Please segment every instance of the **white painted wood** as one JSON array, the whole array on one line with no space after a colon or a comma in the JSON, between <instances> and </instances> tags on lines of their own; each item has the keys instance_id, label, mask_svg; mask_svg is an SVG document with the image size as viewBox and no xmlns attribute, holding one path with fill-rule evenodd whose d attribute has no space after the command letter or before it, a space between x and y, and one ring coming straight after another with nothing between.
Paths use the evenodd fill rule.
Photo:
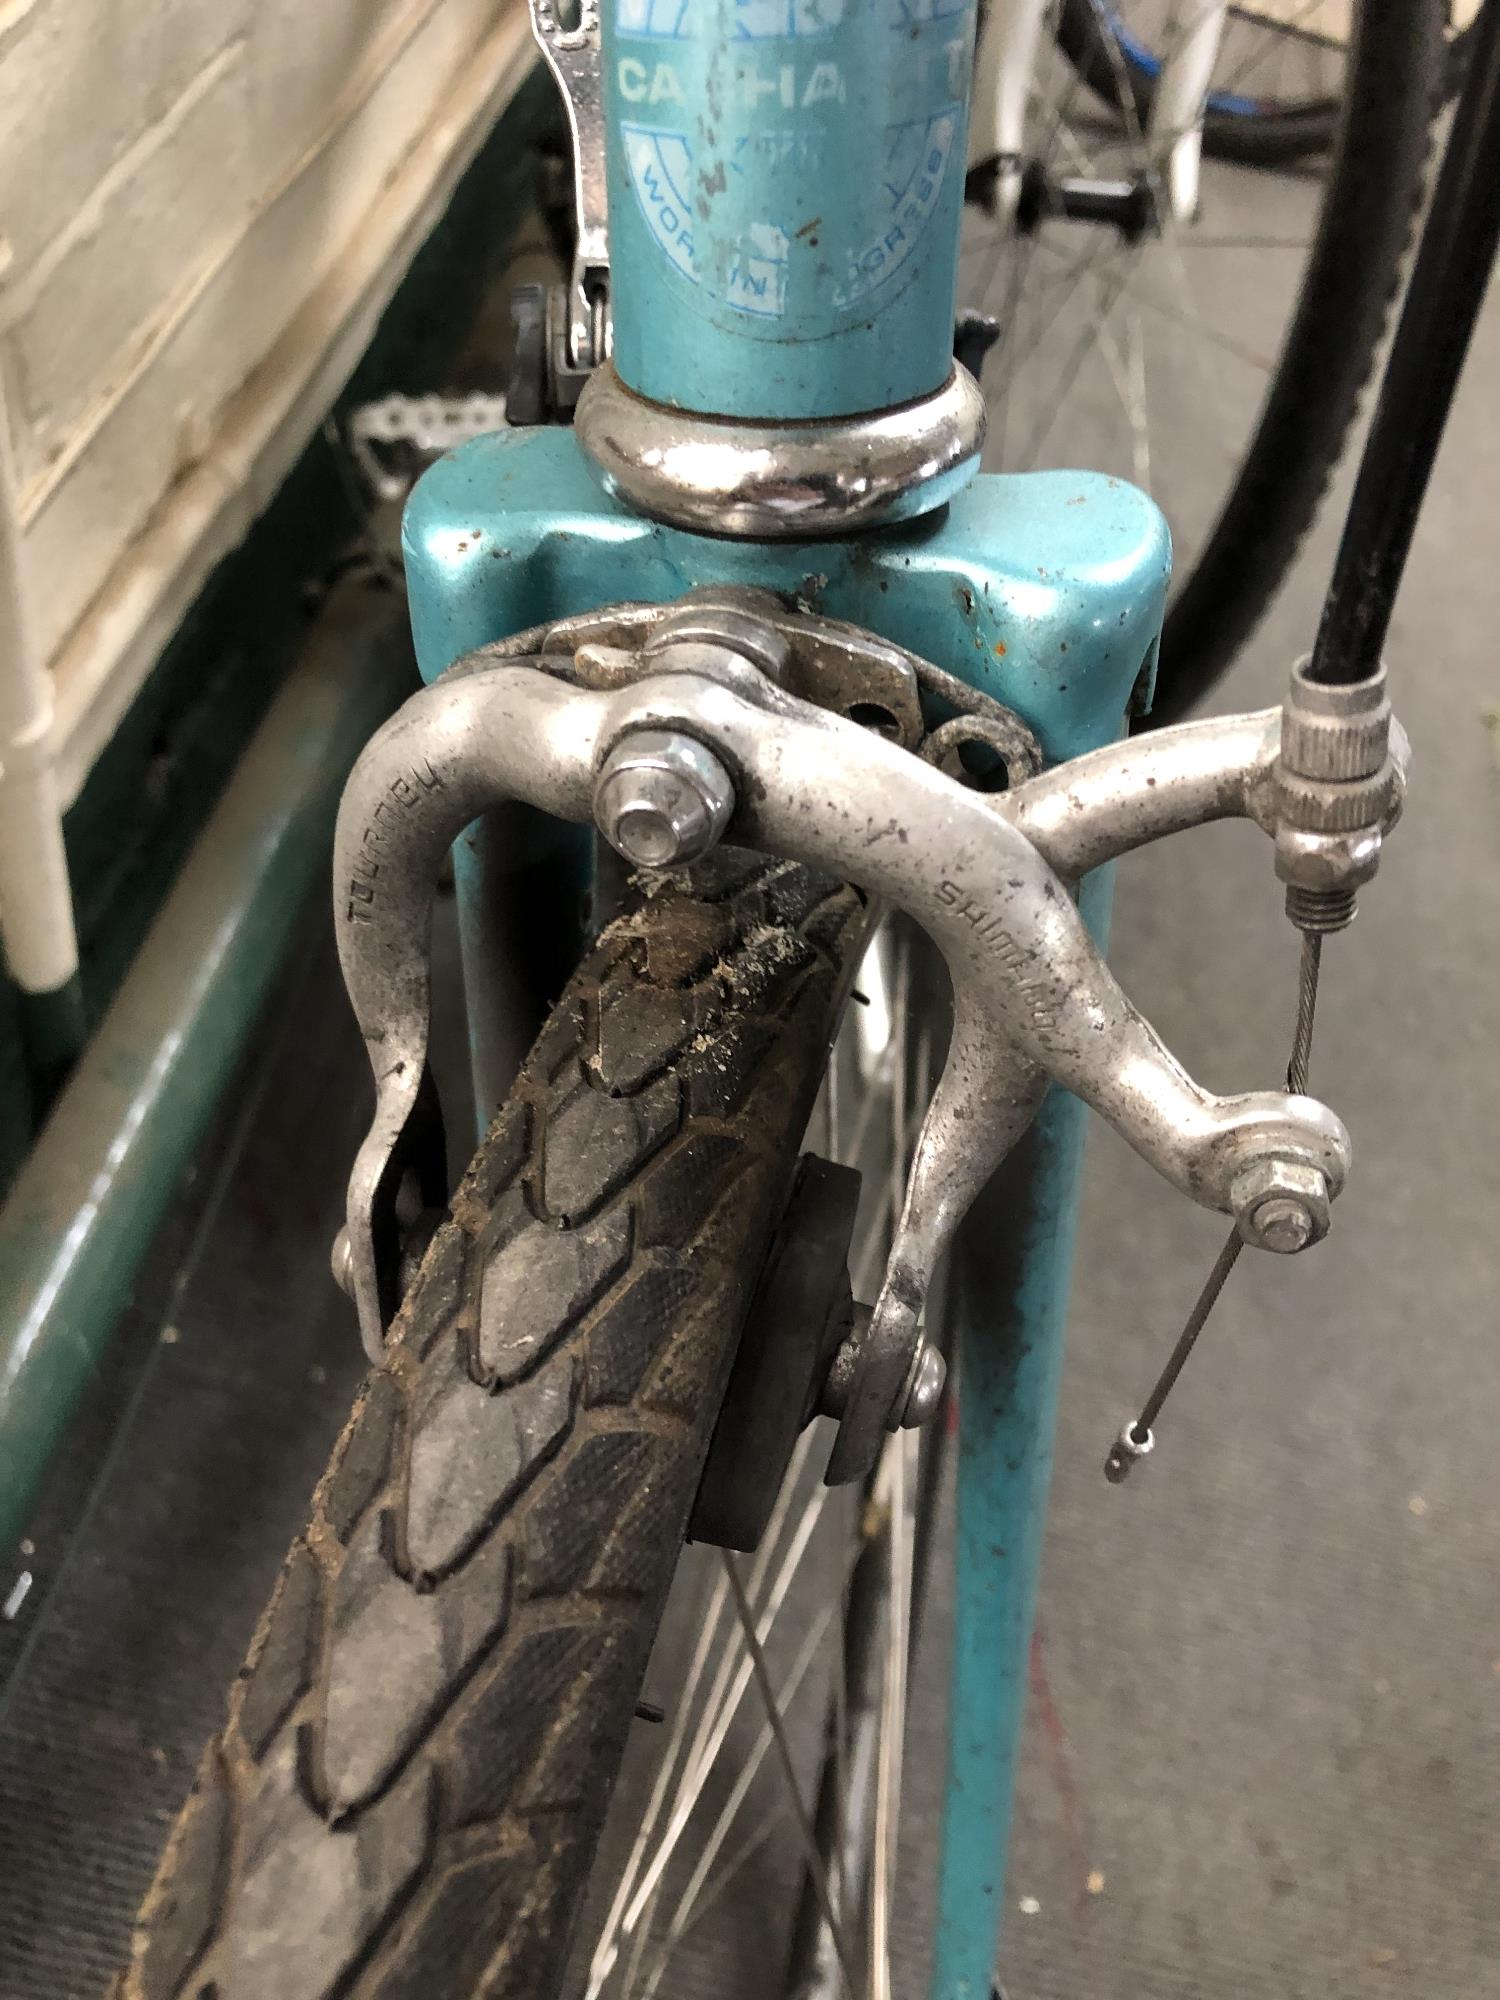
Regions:
<instances>
[{"instance_id":1,"label":"white painted wood","mask_svg":"<svg viewBox=\"0 0 1500 2000\"><path fill-rule=\"evenodd\" d=\"M0 936L6 969L24 994L48 994L64 987L78 969L77 945L55 770L49 752L53 715L51 678L33 646L14 502L14 481L0 403Z\"/></svg>"},{"instance_id":2,"label":"white painted wood","mask_svg":"<svg viewBox=\"0 0 1500 2000\"><path fill-rule=\"evenodd\" d=\"M62 792L71 796L160 645L212 565L243 532L307 439L452 185L532 59L525 7L514 0L46 0L0 0L0 406L13 466L12 523L37 656L53 665Z\"/></svg>"}]
</instances>

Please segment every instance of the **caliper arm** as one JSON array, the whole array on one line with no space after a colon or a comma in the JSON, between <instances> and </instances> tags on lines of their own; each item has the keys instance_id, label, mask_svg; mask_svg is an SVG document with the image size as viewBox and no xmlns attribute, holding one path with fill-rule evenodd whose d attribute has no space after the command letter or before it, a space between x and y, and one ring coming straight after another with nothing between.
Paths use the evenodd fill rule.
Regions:
<instances>
[{"instance_id":1,"label":"caliper arm","mask_svg":"<svg viewBox=\"0 0 1500 2000\"><path fill-rule=\"evenodd\" d=\"M1043 856L1067 816L1095 822L1095 833L1071 832L1067 872L1138 841L1121 840L1114 798L1087 788L1062 810L1038 795L1037 819L1051 811L1056 833L1036 843L1022 830L1030 787L1022 787L1002 814L992 801L842 716L786 693L726 651L713 649L713 673L679 669L597 693L507 661L416 695L368 748L344 795L336 839L336 918L342 967L370 1054L377 1087L376 1116L350 1180L350 1271L365 1342L377 1354L394 1304L394 1198L417 1129L427 1052L428 926L433 882L445 848L474 816L503 797L522 798L564 818L589 817L595 774L611 747L633 729L680 729L714 750L734 777L732 838L833 871L906 909L943 950L954 986L955 1029L947 1062L921 1133L896 1243L870 1336L896 1354L915 1322L936 1260L983 1182L1033 1116L1049 1076L1084 1097L1178 1188L1213 1209L1232 1211L1234 1178L1249 1161L1289 1156L1317 1168L1333 1193L1343 1184L1349 1141L1340 1122L1323 1105L1274 1091L1218 1098L1187 1076L1111 976L1061 879ZM1220 794L1201 778L1195 817Z\"/></svg>"},{"instance_id":2,"label":"caliper arm","mask_svg":"<svg viewBox=\"0 0 1500 2000\"><path fill-rule=\"evenodd\" d=\"M1014 791L994 796L988 803L1029 839L1063 880L1072 883L1099 866L1168 835L1220 819L1246 818L1274 838L1280 821L1275 771L1282 744L1282 709L1278 707L1250 713L1192 721L1109 745L1039 774ZM1403 727L1392 717L1389 737L1395 783L1382 830L1388 833L1399 817L1411 749Z\"/></svg>"},{"instance_id":3,"label":"caliper arm","mask_svg":"<svg viewBox=\"0 0 1500 2000\"><path fill-rule=\"evenodd\" d=\"M1100 865L1170 834L1223 818L1249 818L1270 830L1272 772L1280 747L1281 709L1273 708L1252 713L1193 721L1112 744L1041 773L1015 792L997 795L990 804L1033 843L1059 876L1071 884Z\"/></svg>"},{"instance_id":4,"label":"caliper arm","mask_svg":"<svg viewBox=\"0 0 1500 2000\"><path fill-rule=\"evenodd\" d=\"M343 976L375 1076L375 1118L352 1167L347 1206L350 1280L366 1350L377 1359L398 1300L399 1244L395 1204L404 1175L413 1171L426 1192L442 1169L443 1139L428 1072L431 906L438 873L450 845L470 822L502 799L521 799L559 817L580 821L590 814L595 742L588 725L600 718L564 684L523 664L440 681L410 699L367 745L345 789L337 823L334 860L335 925Z\"/></svg>"}]
</instances>

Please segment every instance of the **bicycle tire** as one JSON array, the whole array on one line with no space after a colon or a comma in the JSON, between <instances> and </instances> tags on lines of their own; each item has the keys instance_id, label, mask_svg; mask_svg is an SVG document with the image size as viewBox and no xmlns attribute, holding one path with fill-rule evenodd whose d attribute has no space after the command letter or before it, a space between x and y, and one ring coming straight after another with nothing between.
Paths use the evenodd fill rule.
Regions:
<instances>
[{"instance_id":1,"label":"bicycle tire","mask_svg":"<svg viewBox=\"0 0 1500 2000\"><path fill-rule=\"evenodd\" d=\"M1203 121L1203 149L1209 156L1251 165L1280 166L1329 149L1338 129L1340 105L1336 98L1280 101L1215 90L1210 94ZM1056 43L1089 90L1114 112L1126 109L1144 126L1152 109L1160 61L1132 37L1114 10L1098 0L1063 0L1055 28ZM1122 91L1129 89L1130 105L1122 105Z\"/></svg>"},{"instance_id":2,"label":"bicycle tire","mask_svg":"<svg viewBox=\"0 0 1500 2000\"><path fill-rule=\"evenodd\" d=\"M790 1180L865 923L859 893L801 867L728 851L654 888L605 932L569 983L459 1189L315 1494L310 1525L292 1549L143 1907L119 2000L540 2000L555 1990L747 1303Z\"/></svg>"},{"instance_id":3,"label":"bicycle tire","mask_svg":"<svg viewBox=\"0 0 1500 2000\"><path fill-rule=\"evenodd\" d=\"M1176 720L1226 671L1258 622L1316 518L1382 344L1424 193L1434 122L1445 79L1446 0L1364 0L1356 15L1342 116L1318 227L1291 320L1256 426L1225 501L1190 573L1168 602L1155 704L1148 722Z\"/></svg>"},{"instance_id":4,"label":"bicycle tire","mask_svg":"<svg viewBox=\"0 0 1500 2000\"><path fill-rule=\"evenodd\" d=\"M1297 101L1244 100L1238 105L1220 101L1227 93L1213 93L1204 113L1204 149L1208 156L1246 164L1270 166L1285 165L1329 149L1338 129L1339 104L1333 98ZM1055 35L1059 47L1093 94L1112 109L1121 109L1121 81L1128 86L1135 117L1144 123L1151 108L1159 60L1142 51L1128 35L1112 35L1098 0L1063 0ZM1447 35L1442 74L1442 100L1452 100L1461 86L1473 35L1473 22Z\"/></svg>"}]
</instances>

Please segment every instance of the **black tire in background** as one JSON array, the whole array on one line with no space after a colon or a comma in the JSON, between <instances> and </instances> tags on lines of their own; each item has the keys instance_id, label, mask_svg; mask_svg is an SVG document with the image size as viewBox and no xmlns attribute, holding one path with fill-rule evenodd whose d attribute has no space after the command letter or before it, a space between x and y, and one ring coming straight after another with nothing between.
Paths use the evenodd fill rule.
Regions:
<instances>
[{"instance_id":1,"label":"black tire in background","mask_svg":"<svg viewBox=\"0 0 1500 2000\"><path fill-rule=\"evenodd\" d=\"M1143 727L1179 719L1229 667L1255 628L1312 524L1340 457L1380 347L1422 203L1436 113L1461 74L1468 30L1449 41L1447 0L1356 0L1354 34L1346 60L1344 95L1315 149L1331 147L1318 222L1292 314L1256 423L1219 512L1191 567L1176 577L1164 630L1155 704ZM1121 107L1121 62L1109 30L1105 0L1061 0L1055 28L1060 47L1084 80L1110 105ZM1235 119L1238 141L1216 128L1213 151L1260 165L1284 164L1309 150L1311 106L1277 119ZM1149 107L1149 78L1125 65L1133 126ZM981 165L971 170L965 198L983 208L990 206L994 181Z\"/></svg>"},{"instance_id":2,"label":"black tire in background","mask_svg":"<svg viewBox=\"0 0 1500 2000\"><path fill-rule=\"evenodd\" d=\"M1177 720L1225 672L1256 626L1314 519L1344 447L1384 334L1424 190L1433 123L1445 78L1446 0L1360 0L1348 62L1346 93L1315 240L1303 275L1298 299L1257 424L1225 503L1194 567L1173 591L1163 637L1153 723Z\"/></svg>"},{"instance_id":3,"label":"black tire in background","mask_svg":"<svg viewBox=\"0 0 1500 2000\"><path fill-rule=\"evenodd\" d=\"M539 2000L554 1995L744 1314L785 1198L865 925L859 894L800 867L729 851L654 890L605 932L568 985L454 1199L314 1497L310 1526L294 1544L144 1905L117 2000Z\"/></svg>"}]
</instances>

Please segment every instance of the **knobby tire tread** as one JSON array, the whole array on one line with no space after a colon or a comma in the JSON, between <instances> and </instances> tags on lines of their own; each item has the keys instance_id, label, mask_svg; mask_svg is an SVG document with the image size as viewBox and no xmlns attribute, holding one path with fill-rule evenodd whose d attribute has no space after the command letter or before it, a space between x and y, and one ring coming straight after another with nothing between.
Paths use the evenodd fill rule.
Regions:
<instances>
[{"instance_id":1,"label":"knobby tire tread","mask_svg":"<svg viewBox=\"0 0 1500 2000\"><path fill-rule=\"evenodd\" d=\"M1444 92L1446 0L1361 0L1344 109L1316 236L1283 347L1253 434L1217 521L1192 571L1168 602L1154 723L1177 720L1227 670L1256 627L1316 519L1381 350L1425 192L1436 115Z\"/></svg>"},{"instance_id":2,"label":"knobby tire tread","mask_svg":"<svg viewBox=\"0 0 1500 2000\"><path fill-rule=\"evenodd\" d=\"M731 852L659 885L604 933L569 984L459 1189L316 1491L309 1526L293 1545L142 1910L117 2000L533 2000L554 1994L749 1296L784 1199L864 924L858 893L801 867Z\"/></svg>"},{"instance_id":3,"label":"knobby tire tread","mask_svg":"<svg viewBox=\"0 0 1500 2000\"><path fill-rule=\"evenodd\" d=\"M1426 185L1436 113L1452 84L1455 59L1446 43L1447 0L1361 0L1340 115L1320 127L1318 115L1293 113L1282 119L1214 118L1205 132L1206 151L1268 167L1332 145L1323 202L1297 301L1257 422L1210 535L1170 599L1162 641L1156 701L1146 726L1178 720L1228 668L1249 638L1316 519L1371 376L1397 295ZM1120 102L1120 76L1097 0L1064 0L1056 29L1060 47L1087 85L1112 106ZM1131 70L1135 117L1148 115L1150 80Z\"/></svg>"}]
</instances>

